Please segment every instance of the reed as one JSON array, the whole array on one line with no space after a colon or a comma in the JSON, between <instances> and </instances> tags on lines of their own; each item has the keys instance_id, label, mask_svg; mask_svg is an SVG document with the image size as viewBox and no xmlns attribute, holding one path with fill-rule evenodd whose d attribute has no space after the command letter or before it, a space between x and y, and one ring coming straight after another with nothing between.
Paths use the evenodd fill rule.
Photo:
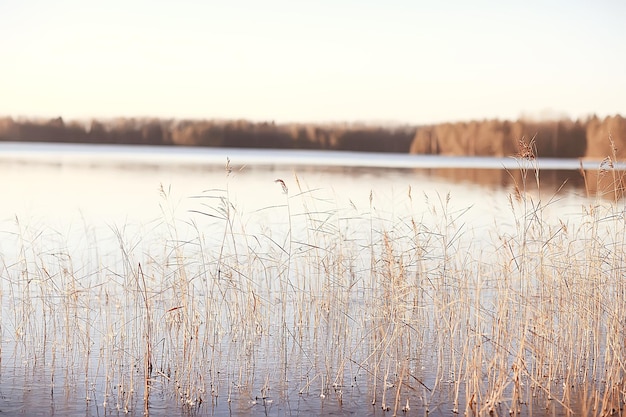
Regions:
<instances>
[{"instance_id":1,"label":"reed","mask_svg":"<svg viewBox=\"0 0 626 417\"><path fill-rule=\"evenodd\" d=\"M277 204L250 212L238 206L229 186L234 174L228 165L224 187L211 188L194 198L196 209L181 212L169 189L161 186L163 217L142 225L112 226L108 236L86 232L81 251L68 243L62 234L17 223L8 238L15 242L13 254L2 256L1 363L26 363L23 379L44 372L53 391L80 392L89 410L147 413L159 405L173 403L184 412L250 412L261 408L270 415L284 405L314 412L348 409L384 411L397 416L410 413L484 415L613 415L624 408L626 287L624 283L626 215L616 200L587 199L577 213L562 214L560 197L541 191L541 175L534 162L531 143L521 157L518 182L508 201L508 212L499 214L490 227L474 225L473 207L457 206L453 195L430 195L416 198L414 189L377 194L343 204L330 188L309 188L298 175L267 185Z\"/></svg>"}]
</instances>

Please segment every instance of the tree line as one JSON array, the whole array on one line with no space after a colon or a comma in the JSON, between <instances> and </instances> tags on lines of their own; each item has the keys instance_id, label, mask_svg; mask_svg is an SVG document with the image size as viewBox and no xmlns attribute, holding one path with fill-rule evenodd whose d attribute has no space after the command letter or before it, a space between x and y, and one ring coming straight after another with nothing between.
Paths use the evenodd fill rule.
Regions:
<instances>
[{"instance_id":1,"label":"tree line","mask_svg":"<svg viewBox=\"0 0 626 417\"><path fill-rule=\"evenodd\" d=\"M626 120L620 114L602 119L594 116L583 120L534 121L524 120L511 121L491 120L436 124L421 126L375 126L364 124L278 124L271 122L256 123L244 120L187 120L120 118L106 121L93 120L87 123L75 121L66 122L61 118L45 120L14 120L8 117L0 118L0 141L24 141L84 143L131 144L139 145L184 146L341 150L470 156L502 156L517 155L521 141L528 143L532 140L540 157L586 157L603 158L612 154L611 139L619 156L623 156L626 143Z\"/></svg>"}]
</instances>

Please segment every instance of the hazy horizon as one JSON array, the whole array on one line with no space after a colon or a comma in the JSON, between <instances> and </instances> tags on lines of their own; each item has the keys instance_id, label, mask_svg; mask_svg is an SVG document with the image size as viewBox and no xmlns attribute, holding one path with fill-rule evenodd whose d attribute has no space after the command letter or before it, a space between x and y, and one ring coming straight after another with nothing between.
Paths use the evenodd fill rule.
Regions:
<instances>
[{"instance_id":1,"label":"hazy horizon","mask_svg":"<svg viewBox=\"0 0 626 417\"><path fill-rule=\"evenodd\" d=\"M118 0L96 5L71 0L49 3L39 0L0 4L0 36L4 39L3 64L0 68L0 116L42 118L61 117L65 120L109 119L119 117L269 121L280 123L325 123L424 124L470 120L567 117L573 119L626 113L626 58L621 52L626 33L622 20L626 13L626 4L610 0L593 3L554 1L511 5L485 1L472 4L457 1L446 3L395 1L386 3L342 1L306 4L277 1L261 3L246 1L226 3L185 1L177 3L137 1L127 4Z\"/></svg>"}]
</instances>

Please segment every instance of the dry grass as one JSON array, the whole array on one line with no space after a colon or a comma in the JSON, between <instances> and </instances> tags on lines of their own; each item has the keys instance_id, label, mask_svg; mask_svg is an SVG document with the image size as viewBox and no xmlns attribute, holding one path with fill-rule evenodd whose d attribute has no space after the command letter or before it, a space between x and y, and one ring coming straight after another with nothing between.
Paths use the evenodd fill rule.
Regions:
<instances>
[{"instance_id":1,"label":"dry grass","mask_svg":"<svg viewBox=\"0 0 626 417\"><path fill-rule=\"evenodd\" d=\"M2 363L25 364L24 378L42 374L51 388L82 395L93 408L146 414L159 397L204 414L229 409L235 414L260 407L272 415L274 406L304 400L309 410L380 407L391 414L451 412L468 415L610 415L623 410L626 349L625 242L626 216L622 205L604 200L587 200L579 213L560 216L548 215L560 202L527 192L527 176L540 188L540 174L531 166L509 201L510 211L506 225L496 223L488 235L472 228L471 207L456 207L452 196L414 196L411 190L393 200L392 211L377 209L377 195L370 195L369 206L341 206L324 190L310 189L298 178L276 180L282 195L275 205L253 213L242 212L232 201L228 185L201 193L195 212L178 213L163 188L163 220L144 229L112 228L113 250L86 229L82 252L76 254L62 236L15 224L16 258L2 257Z\"/></svg>"}]
</instances>

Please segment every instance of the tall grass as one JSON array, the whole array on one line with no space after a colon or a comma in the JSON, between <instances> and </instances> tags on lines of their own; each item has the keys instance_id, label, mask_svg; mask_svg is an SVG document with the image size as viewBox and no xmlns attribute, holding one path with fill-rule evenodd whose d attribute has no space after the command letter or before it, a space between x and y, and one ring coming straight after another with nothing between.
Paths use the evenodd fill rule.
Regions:
<instances>
[{"instance_id":1,"label":"tall grass","mask_svg":"<svg viewBox=\"0 0 626 417\"><path fill-rule=\"evenodd\" d=\"M626 350L625 244L626 214L620 202L588 199L573 213L561 213L559 197L542 198L540 174L529 155L523 156L520 180L508 201L508 212L496 218L489 230L477 226L474 208L456 204L453 195L419 195L412 189L384 195L372 193L366 203L343 203L330 187L310 189L300 177L280 178L266 190L276 196L276 204L249 213L238 206L230 190L230 166L224 186L198 193L195 210L180 212L168 189L161 187L163 219L142 225L111 226L110 236L95 235L86 225L80 251L58 233L30 228L17 221L9 238L15 243L15 254L2 256L2 368L9 363L25 365L21 377L26 385L43 375L46 388L85 398L86 409L146 414L168 402L182 413L249 412L256 409L279 415L286 406L295 412L347 409L365 412L488 415L611 415L623 411Z\"/></svg>"}]
</instances>

